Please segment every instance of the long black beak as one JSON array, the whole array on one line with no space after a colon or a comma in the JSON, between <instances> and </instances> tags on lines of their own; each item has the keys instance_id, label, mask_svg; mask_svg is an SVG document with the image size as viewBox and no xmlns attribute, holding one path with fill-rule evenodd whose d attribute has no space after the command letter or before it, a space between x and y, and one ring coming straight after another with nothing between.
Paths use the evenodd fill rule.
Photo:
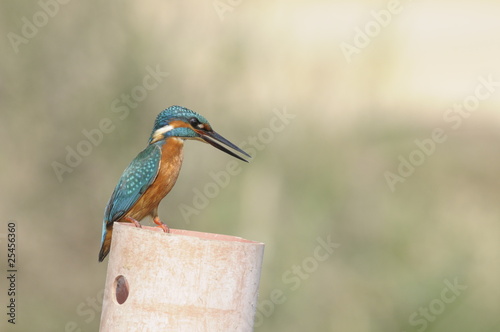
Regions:
<instances>
[{"instance_id":1,"label":"long black beak","mask_svg":"<svg viewBox=\"0 0 500 332\"><path fill-rule=\"evenodd\" d=\"M224 152L236 158L245 162L249 162L225 147L217 143L218 142L222 143L236 151L250 158L251 156L226 139L220 135L213 131L207 132L209 131L199 132L202 139L211 145Z\"/></svg>"}]
</instances>

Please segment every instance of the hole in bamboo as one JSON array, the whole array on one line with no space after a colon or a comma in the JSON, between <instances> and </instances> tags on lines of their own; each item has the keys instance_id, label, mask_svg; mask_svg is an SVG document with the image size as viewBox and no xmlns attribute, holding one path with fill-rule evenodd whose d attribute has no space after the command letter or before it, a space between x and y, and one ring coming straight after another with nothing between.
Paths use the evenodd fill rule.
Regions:
<instances>
[{"instance_id":1,"label":"hole in bamboo","mask_svg":"<svg viewBox=\"0 0 500 332\"><path fill-rule=\"evenodd\" d=\"M120 275L115 278L114 285L116 300L118 304L122 304L127 300L129 293L129 287L128 283L126 279L123 275Z\"/></svg>"}]
</instances>

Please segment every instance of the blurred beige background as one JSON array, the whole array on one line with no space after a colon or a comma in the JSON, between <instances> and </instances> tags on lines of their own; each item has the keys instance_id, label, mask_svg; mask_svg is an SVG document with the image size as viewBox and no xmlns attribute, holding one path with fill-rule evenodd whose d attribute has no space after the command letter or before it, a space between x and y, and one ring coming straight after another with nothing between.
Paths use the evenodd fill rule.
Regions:
<instances>
[{"instance_id":1,"label":"blurred beige background","mask_svg":"<svg viewBox=\"0 0 500 332\"><path fill-rule=\"evenodd\" d=\"M499 331L500 298L500 148L500 4L496 1L177 1L70 1L42 0L38 2L3 1L0 5L0 108L1 198L0 261L5 273L7 222L17 222L18 273L16 326L6 323L6 280L1 281L1 331L97 331L107 262L97 264L103 210L122 171L146 144L156 114L172 104L184 105L206 116L216 130L254 155L251 164L241 164L228 183L214 180L230 164L231 158L207 145L191 142L186 143L184 166L176 186L160 207L160 215L171 227L235 235L266 243L255 331Z\"/></svg>"}]
</instances>

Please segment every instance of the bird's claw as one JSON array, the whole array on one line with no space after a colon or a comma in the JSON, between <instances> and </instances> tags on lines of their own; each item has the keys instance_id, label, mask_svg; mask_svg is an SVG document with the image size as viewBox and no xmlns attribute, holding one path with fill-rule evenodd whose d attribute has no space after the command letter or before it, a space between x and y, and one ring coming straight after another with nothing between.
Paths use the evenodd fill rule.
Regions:
<instances>
[{"instance_id":1,"label":"bird's claw","mask_svg":"<svg viewBox=\"0 0 500 332\"><path fill-rule=\"evenodd\" d=\"M142 228L142 226L138 221L133 218L129 217L126 217L125 219L130 222L134 224L136 226L134 227L141 228Z\"/></svg>"},{"instance_id":2,"label":"bird's claw","mask_svg":"<svg viewBox=\"0 0 500 332\"><path fill-rule=\"evenodd\" d=\"M158 227L162 228L162 229L165 233L169 233L170 231L169 227L160 220L159 217L155 217L154 219L153 217L153 222L158 225Z\"/></svg>"}]
</instances>

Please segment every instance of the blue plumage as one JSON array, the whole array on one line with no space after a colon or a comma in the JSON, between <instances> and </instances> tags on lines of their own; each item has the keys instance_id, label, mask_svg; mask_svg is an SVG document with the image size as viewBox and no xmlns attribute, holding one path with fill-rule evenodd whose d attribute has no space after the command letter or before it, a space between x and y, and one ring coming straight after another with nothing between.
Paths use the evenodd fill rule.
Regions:
<instances>
[{"instance_id":1,"label":"blue plumage","mask_svg":"<svg viewBox=\"0 0 500 332\"><path fill-rule=\"evenodd\" d=\"M109 223L116 221L126 214L132 207L146 190L153 182L158 172L161 158L161 148L159 144L152 144L142 151L137 156L125 170L116 187L115 188L105 212L105 220Z\"/></svg>"},{"instance_id":2,"label":"blue plumage","mask_svg":"<svg viewBox=\"0 0 500 332\"><path fill-rule=\"evenodd\" d=\"M204 117L197 113L191 110L184 107L178 106L172 106L162 111L157 117L153 129L153 134L157 130L167 125L174 120L178 120L185 121L190 118L195 118L201 123L208 124L208 121Z\"/></svg>"},{"instance_id":3,"label":"blue plumage","mask_svg":"<svg viewBox=\"0 0 500 332\"><path fill-rule=\"evenodd\" d=\"M157 225L168 233L168 227L158 218L158 204L174 185L180 170L182 159L182 148L184 140L194 139L203 141L228 154L243 161L247 161L220 144L222 144L249 157L247 153L214 131L206 119L198 113L180 106L171 106L160 113L157 117L147 147L141 152L137 156L125 170L113 192L105 210L102 231L101 249L99 253L99 261L103 261L110 249L113 226L113 222L132 222L139 227L141 219L149 215Z\"/></svg>"},{"instance_id":4,"label":"blue plumage","mask_svg":"<svg viewBox=\"0 0 500 332\"><path fill-rule=\"evenodd\" d=\"M161 157L161 148L160 144L152 144L137 155L137 156L125 170L113 192L105 211L103 225L102 244L106 236L106 227L124 216L133 206L137 202L141 196L153 182L158 173Z\"/></svg>"}]
</instances>

